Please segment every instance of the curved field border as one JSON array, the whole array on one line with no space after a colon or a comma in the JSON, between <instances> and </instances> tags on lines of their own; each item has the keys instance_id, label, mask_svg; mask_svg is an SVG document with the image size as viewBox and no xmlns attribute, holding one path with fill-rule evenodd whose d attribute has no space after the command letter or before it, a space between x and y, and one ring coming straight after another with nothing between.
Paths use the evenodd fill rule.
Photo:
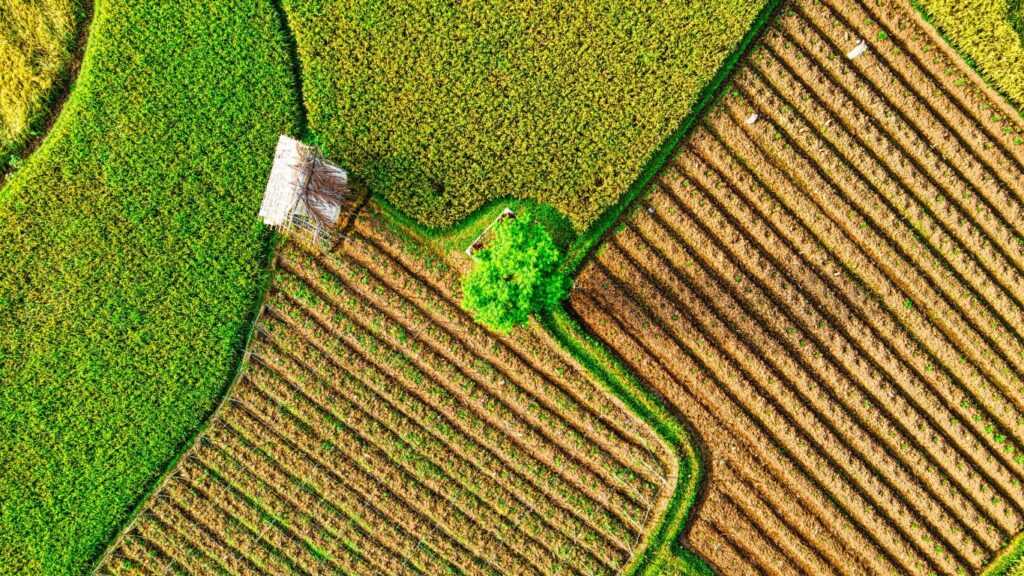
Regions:
<instances>
[{"instance_id":1,"label":"curved field border","mask_svg":"<svg viewBox=\"0 0 1024 576\"><path fill-rule=\"evenodd\" d=\"M679 478L658 529L647 536L643 554L638 554L625 573L631 575L712 574L711 570L703 560L681 546L680 540L691 512L698 502L703 471L698 443L682 422L668 410L663 401L627 370L617 358L583 329L565 308L561 308L539 319L545 329L603 384L677 449L680 463ZM608 209L600 219L579 237L572 240L562 265L568 273L575 274L629 208L648 191L649 185L705 111L718 98L733 70L776 12L782 0L768 0L751 27L711 81L702 91L697 102L678 128L659 148L648 162L637 180L615 205ZM380 198L374 198L385 214L399 225L428 241L435 250L449 251L466 243L502 209L510 204L535 206L532 202L506 198L493 200L453 227L438 229L423 226ZM131 516L104 552L92 565L95 571L133 523L148 497L159 489L173 471L178 458L174 459L143 498L139 500ZM279 0L274 0L273 4L288 41L296 91L301 95L302 79L293 36ZM303 99L298 132L307 140L316 141L316 135L308 132ZM570 227L560 225L556 217L547 221L555 227L555 234L565 233ZM219 412L233 385L225 391L213 413ZM234 383L244 371L247 359L243 359L235 373ZM212 417L190 437L198 437Z\"/></svg>"},{"instance_id":2,"label":"curved field border","mask_svg":"<svg viewBox=\"0 0 1024 576\"><path fill-rule=\"evenodd\" d=\"M79 76L46 138L0 190L0 348L0 435L0 574L72 574L86 571L167 461L175 458L191 431L200 426L237 369L269 253L270 236L251 221L259 202L259 186L279 132L293 130L297 108L280 29L269 4L227 0L199 4L96 1Z\"/></svg>"},{"instance_id":3,"label":"curved field border","mask_svg":"<svg viewBox=\"0 0 1024 576\"><path fill-rule=\"evenodd\" d=\"M69 60L65 63L50 89L41 100L41 109L29 123L26 133L36 133L36 136L31 136L13 144L8 150L0 150L0 158L7 156L17 156L19 165L40 146L54 125L70 95L80 70L88 39L94 13L94 0L82 0L81 9L83 15L77 23L74 43ZM10 163L5 163L0 169L0 187L16 167Z\"/></svg>"},{"instance_id":4,"label":"curved field border","mask_svg":"<svg viewBox=\"0 0 1024 576\"><path fill-rule=\"evenodd\" d=\"M1014 538L1010 543L986 568L981 574L981 576L1018 576L1024 572L1024 532Z\"/></svg>"},{"instance_id":5,"label":"curved field border","mask_svg":"<svg viewBox=\"0 0 1024 576\"><path fill-rule=\"evenodd\" d=\"M682 422L670 413L663 402L628 370L614 354L587 332L567 310L560 308L551 313L543 315L540 320L545 329L600 381L604 383L615 395L653 427L663 439L676 449L679 462L678 480L658 530L649 536L644 550L622 573L628 576L647 576L681 574L711 574L711 569L702 559L682 547L679 539L698 500L704 467L698 442Z\"/></svg>"}]
</instances>

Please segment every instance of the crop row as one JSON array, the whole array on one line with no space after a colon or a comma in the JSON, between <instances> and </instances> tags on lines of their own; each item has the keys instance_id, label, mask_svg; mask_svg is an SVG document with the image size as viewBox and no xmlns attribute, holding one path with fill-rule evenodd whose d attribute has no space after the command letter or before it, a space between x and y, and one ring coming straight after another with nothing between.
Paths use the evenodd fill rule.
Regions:
<instances>
[{"instance_id":1,"label":"crop row","mask_svg":"<svg viewBox=\"0 0 1024 576\"><path fill-rule=\"evenodd\" d=\"M456 304L454 274L444 265L383 227L374 215L363 215L337 252L322 255L288 243L278 252L276 272L249 350L249 364L214 421L151 500L103 567L111 573L335 574L550 574L613 575L631 559L669 497L676 468L669 449L615 398L601 389L540 330L534 327L500 339L479 328Z\"/></svg>"},{"instance_id":2,"label":"crop row","mask_svg":"<svg viewBox=\"0 0 1024 576\"><path fill-rule=\"evenodd\" d=\"M662 174L653 194L585 269L571 300L582 320L687 415L711 447L711 485L689 539L699 551L729 573L756 570L772 573L959 573L977 569L1024 524L1021 376L1024 372L1024 332L1022 166L1018 152L976 116L969 92L955 89L908 44L908 22L872 3L798 1L788 4L734 78L725 96ZM851 62L844 54L864 37L870 51ZM760 459L765 470L752 472L749 462Z\"/></svg>"}]
</instances>

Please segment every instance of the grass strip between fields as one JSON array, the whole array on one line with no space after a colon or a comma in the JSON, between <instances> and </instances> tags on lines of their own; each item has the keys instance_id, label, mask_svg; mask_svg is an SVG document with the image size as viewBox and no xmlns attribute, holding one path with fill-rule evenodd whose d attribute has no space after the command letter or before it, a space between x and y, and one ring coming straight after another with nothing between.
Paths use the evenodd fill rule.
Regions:
<instances>
[{"instance_id":1,"label":"grass strip between fields","mask_svg":"<svg viewBox=\"0 0 1024 576\"><path fill-rule=\"evenodd\" d=\"M629 408L651 426L674 451L679 463L675 486L657 529L647 534L643 549L622 572L626 576L654 576L664 574L706 574L712 571L696 554L682 552L679 539L699 495L703 469L701 454L693 436L656 395L634 376L611 351L584 330L565 308L559 308L539 318L541 323L562 346Z\"/></svg>"}]
</instances>

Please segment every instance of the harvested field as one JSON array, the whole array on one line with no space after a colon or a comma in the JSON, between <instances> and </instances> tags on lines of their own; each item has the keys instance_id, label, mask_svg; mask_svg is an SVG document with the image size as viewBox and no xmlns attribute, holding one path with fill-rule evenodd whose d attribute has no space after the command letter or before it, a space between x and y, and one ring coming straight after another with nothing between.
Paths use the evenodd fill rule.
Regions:
<instances>
[{"instance_id":1,"label":"harvested field","mask_svg":"<svg viewBox=\"0 0 1024 576\"><path fill-rule=\"evenodd\" d=\"M977 572L1024 524L1024 388L1024 337L1024 147L1013 144L1013 129L954 62L925 35L909 4L898 1L800 0L787 4L737 73L731 86L661 174L652 192L589 262L575 284L570 306L580 319L687 418L706 444L707 492L687 535L688 544L725 574L952 574ZM869 50L851 61L846 55L863 37Z\"/></svg>"},{"instance_id":2,"label":"harvested field","mask_svg":"<svg viewBox=\"0 0 1024 576\"><path fill-rule=\"evenodd\" d=\"M291 243L279 252L276 272L251 346L248 367L209 426L148 503L100 568L103 574L221 573L240 574L616 574L645 545L645 535L660 519L675 482L679 462L656 434L588 376L536 324L499 339L476 325L456 304L457 274L421 247L387 229L370 205L336 253L318 257Z\"/></svg>"}]
</instances>

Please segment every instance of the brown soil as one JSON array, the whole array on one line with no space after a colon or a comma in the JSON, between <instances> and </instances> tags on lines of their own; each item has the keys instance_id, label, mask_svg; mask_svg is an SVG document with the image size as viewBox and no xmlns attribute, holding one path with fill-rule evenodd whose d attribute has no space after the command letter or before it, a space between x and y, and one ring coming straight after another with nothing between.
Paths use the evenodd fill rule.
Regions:
<instances>
[{"instance_id":1,"label":"brown soil","mask_svg":"<svg viewBox=\"0 0 1024 576\"><path fill-rule=\"evenodd\" d=\"M797 0L788 4L736 74L728 91L663 172L653 192L583 270L570 301L579 318L684 415L703 438L710 463L707 495L686 539L724 573L808 574L959 573L979 570L1024 524L1024 394L1020 385L1024 369L1024 160L1004 117L992 117L999 105L938 48L908 5L891 0L881 2ZM851 62L845 55L863 37L870 50Z\"/></svg>"},{"instance_id":2,"label":"brown soil","mask_svg":"<svg viewBox=\"0 0 1024 576\"><path fill-rule=\"evenodd\" d=\"M654 432L589 377L536 326L499 339L481 328L457 306L456 276L446 265L389 232L369 206L334 253L319 256L291 243L278 252L277 269L250 351L250 364L209 427L108 556L102 568L112 573L160 573L167 568L193 573L417 574L538 575L555 573L615 575L636 554L668 504L679 463Z\"/></svg>"}]
</instances>

